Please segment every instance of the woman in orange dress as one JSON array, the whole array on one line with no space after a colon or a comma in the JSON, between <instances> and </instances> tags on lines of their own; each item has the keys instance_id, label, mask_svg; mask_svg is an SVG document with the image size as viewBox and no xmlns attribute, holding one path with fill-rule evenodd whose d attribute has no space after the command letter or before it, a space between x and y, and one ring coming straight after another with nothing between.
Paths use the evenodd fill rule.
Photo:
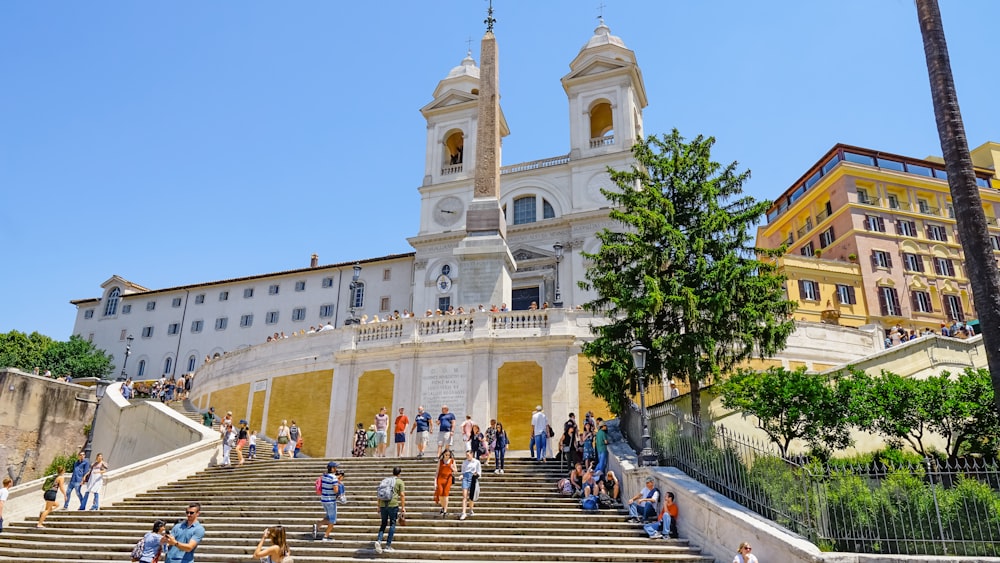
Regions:
<instances>
[{"instance_id":1,"label":"woman in orange dress","mask_svg":"<svg viewBox=\"0 0 1000 563\"><path fill-rule=\"evenodd\" d=\"M441 506L440 513L442 517L447 517L447 512L450 490L453 483L453 475L456 469L455 467L454 456L450 448L446 448L439 459L435 491L433 499L435 503Z\"/></svg>"}]
</instances>

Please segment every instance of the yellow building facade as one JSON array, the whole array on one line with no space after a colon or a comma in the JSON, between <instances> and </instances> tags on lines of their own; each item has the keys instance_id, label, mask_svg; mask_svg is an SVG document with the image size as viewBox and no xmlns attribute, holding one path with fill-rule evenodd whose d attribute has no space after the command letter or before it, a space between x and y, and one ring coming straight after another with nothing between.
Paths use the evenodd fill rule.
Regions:
<instances>
[{"instance_id":1,"label":"yellow building facade","mask_svg":"<svg viewBox=\"0 0 1000 563\"><path fill-rule=\"evenodd\" d=\"M939 159L917 159L838 143L776 200L767 214L767 224L758 228L757 243L760 248L788 247L779 262L788 278L788 297L799 302L796 319L851 326L878 324L918 331L976 317L943 162ZM995 169L1000 157L1000 143L987 143L972 151L977 180L995 251L1000 252L1000 182Z\"/></svg>"}]
</instances>

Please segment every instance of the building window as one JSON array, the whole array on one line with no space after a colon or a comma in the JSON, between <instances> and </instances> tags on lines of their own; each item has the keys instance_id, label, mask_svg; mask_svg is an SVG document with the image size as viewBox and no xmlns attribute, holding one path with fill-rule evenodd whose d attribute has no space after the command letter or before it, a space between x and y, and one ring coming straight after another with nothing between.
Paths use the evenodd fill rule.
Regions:
<instances>
[{"instance_id":1,"label":"building window","mask_svg":"<svg viewBox=\"0 0 1000 563\"><path fill-rule=\"evenodd\" d=\"M391 279L391 269L387 268L383 270L383 281L390 281Z\"/></svg>"},{"instance_id":2,"label":"building window","mask_svg":"<svg viewBox=\"0 0 1000 563\"><path fill-rule=\"evenodd\" d=\"M270 284L268 291L269 295L277 295L279 292L280 286L277 284L272 284L271 286Z\"/></svg>"},{"instance_id":3,"label":"building window","mask_svg":"<svg viewBox=\"0 0 1000 563\"><path fill-rule=\"evenodd\" d=\"M870 202L869 197L867 191L862 189L857 189L857 198L859 203L864 204L869 204Z\"/></svg>"},{"instance_id":4,"label":"building window","mask_svg":"<svg viewBox=\"0 0 1000 563\"><path fill-rule=\"evenodd\" d=\"M164 372L163 370L164 375L168 375L171 373L172 363L172 359L171 357L167 357L164 362Z\"/></svg>"},{"instance_id":5,"label":"building window","mask_svg":"<svg viewBox=\"0 0 1000 563\"><path fill-rule=\"evenodd\" d=\"M304 291L306 286L306 282L304 281L297 281L295 284L295 291L299 292Z\"/></svg>"},{"instance_id":6,"label":"building window","mask_svg":"<svg viewBox=\"0 0 1000 563\"><path fill-rule=\"evenodd\" d=\"M144 360L140 360L138 366L137 373L137 377L140 377L144 376L146 361Z\"/></svg>"},{"instance_id":7,"label":"building window","mask_svg":"<svg viewBox=\"0 0 1000 563\"><path fill-rule=\"evenodd\" d=\"M994 251L1000 251L1000 235L989 235L990 242L991 246Z\"/></svg>"},{"instance_id":8,"label":"building window","mask_svg":"<svg viewBox=\"0 0 1000 563\"><path fill-rule=\"evenodd\" d=\"M251 327L253 322L253 314L245 314L241 316L240 322L240 326L243 328Z\"/></svg>"},{"instance_id":9,"label":"building window","mask_svg":"<svg viewBox=\"0 0 1000 563\"><path fill-rule=\"evenodd\" d=\"M838 303L846 305L852 305L856 304L855 288L853 286L844 284L837 284L837 295Z\"/></svg>"},{"instance_id":10,"label":"building window","mask_svg":"<svg viewBox=\"0 0 1000 563\"><path fill-rule=\"evenodd\" d=\"M328 288L332 287L333 283L333 278L331 277L326 277L325 279L324 277L321 284L322 288Z\"/></svg>"},{"instance_id":11,"label":"building window","mask_svg":"<svg viewBox=\"0 0 1000 563\"><path fill-rule=\"evenodd\" d=\"M130 314L132 308L131 304L123 304L122 307L122 314Z\"/></svg>"},{"instance_id":12,"label":"building window","mask_svg":"<svg viewBox=\"0 0 1000 563\"><path fill-rule=\"evenodd\" d=\"M527 196L513 200L514 208L513 225L532 223L536 221L536 198L533 196Z\"/></svg>"},{"instance_id":13,"label":"building window","mask_svg":"<svg viewBox=\"0 0 1000 563\"><path fill-rule=\"evenodd\" d=\"M215 330L226 330L228 323L228 317L218 317L215 322Z\"/></svg>"},{"instance_id":14,"label":"building window","mask_svg":"<svg viewBox=\"0 0 1000 563\"><path fill-rule=\"evenodd\" d=\"M179 297L177 297L172 299L172 307L176 308L180 307L182 303L182 299Z\"/></svg>"},{"instance_id":15,"label":"building window","mask_svg":"<svg viewBox=\"0 0 1000 563\"><path fill-rule=\"evenodd\" d=\"M814 245L812 241L803 246L800 250L801 255L810 257L814 255Z\"/></svg>"},{"instance_id":16,"label":"building window","mask_svg":"<svg viewBox=\"0 0 1000 563\"><path fill-rule=\"evenodd\" d=\"M819 287L817 282L810 280L799 280L799 287L800 299L811 301L819 301Z\"/></svg>"},{"instance_id":17,"label":"building window","mask_svg":"<svg viewBox=\"0 0 1000 563\"><path fill-rule=\"evenodd\" d=\"M899 209L899 204L897 195L889 194L887 200L888 198L888 205L890 209Z\"/></svg>"},{"instance_id":18,"label":"building window","mask_svg":"<svg viewBox=\"0 0 1000 563\"><path fill-rule=\"evenodd\" d=\"M543 199L543 219L550 219L555 217L554 209L548 201Z\"/></svg>"},{"instance_id":19,"label":"building window","mask_svg":"<svg viewBox=\"0 0 1000 563\"><path fill-rule=\"evenodd\" d=\"M364 303L364 299L365 285L363 282L357 282L354 291L352 298L353 308L362 308Z\"/></svg>"},{"instance_id":20,"label":"building window","mask_svg":"<svg viewBox=\"0 0 1000 563\"><path fill-rule=\"evenodd\" d=\"M924 271L923 263L921 258L919 255L911 253L904 253L903 256L904 262L904 266L907 271L920 272Z\"/></svg>"},{"instance_id":21,"label":"building window","mask_svg":"<svg viewBox=\"0 0 1000 563\"><path fill-rule=\"evenodd\" d=\"M219 295L219 301L227 301L229 296L229 292L227 291L221 291Z\"/></svg>"},{"instance_id":22,"label":"building window","mask_svg":"<svg viewBox=\"0 0 1000 563\"><path fill-rule=\"evenodd\" d=\"M438 297L438 305L437 309L442 312L446 311L450 306L450 296L443 297Z\"/></svg>"},{"instance_id":23,"label":"building window","mask_svg":"<svg viewBox=\"0 0 1000 563\"><path fill-rule=\"evenodd\" d=\"M305 320L306 316L306 308L301 307L293 309L292 316L292 321L300 321Z\"/></svg>"},{"instance_id":24,"label":"building window","mask_svg":"<svg viewBox=\"0 0 1000 563\"><path fill-rule=\"evenodd\" d=\"M172 323L168 325L168 335L174 335L178 334L179 330L179 323Z\"/></svg>"},{"instance_id":25,"label":"building window","mask_svg":"<svg viewBox=\"0 0 1000 563\"><path fill-rule=\"evenodd\" d=\"M896 288L886 286L878 286L878 294L882 316L901 316L901 309Z\"/></svg>"},{"instance_id":26,"label":"building window","mask_svg":"<svg viewBox=\"0 0 1000 563\"><path fill-rule=\"evenodd\" d=\"M935 257L934 260L935 273L940 276L955 277L955 272L952 261L950 259Z\"/></svg>"},{"instance_id":27,"label":"building window","mask_svg":"<svg viewBox=\"0 0 1000 563\"><path fill-rule=\"evenodd\" d=\"M271 311L266 313L265 321L267 325L277 324L279 317L279 311Z\"/></svg>"},{"instance_id":28,"label":"building window","mask_svg":"<svg viewBox=\"0 0 1000 563\"><path fill-rule=\"evenodd\" d=\"M121 292L119 288L115 286L108 294L104 312L104 316L112 316L116 314Z\"/></svg>"},{"instance_id":29,"label":"building window","mask_svg":"<svg viewBox=\"0 0 1000 563\"><path fill-rule=\"evenodd\" d=\"M903 236L912 237L916 237L916 229L915 222L901 220L896 222L897 234Z\"/></svg>"},{"instance_id":30,"label":"building window","mask_svg":"<svg viewBox=\"0 0 1000 563\"><path fill-rule=\"evenodd\" d=\"M331 304L320 305L319 318L328 318L333 316L334 306Z\"/></svg>"},{"instance_id":31,"label":"building window","mask_svg":"<svg viewBox=\"0 0 1000 563\"><path fill-rule=\"evenodd\" d=\"M196 363L197 359L194 355L190 355L188 359L187 370L189 373L194 371L196 367Z\"/></svg>"},{"instance_id":32,"label":"building window","mask_svg":"<svg viewBox=\"0 0 1000 563\"><path fill-rule=\"evenodd\" d=\"M156 302L154 301L150 301L146 303L146 309L147 311L151 311L155 310Z\"/></svg>"},{"instance_id":33,"label":"building window","mask_svg":"<svg viewBox=\"0 0 1000 563\"><path fill-rule=\"evenodd\" d=\"M929 293L921 291L913 291L912 294L913 307L914 311L924 313L931 313L932 311L931 301Z\"/></svg>"},{"instance_id":34,"label":"building window","mask_svg":"<svg viewBox=\"0 0 1000 563\"><path fill-rule=\"evenodd\" d=\"M200 333L203 328L203 320L196 320L192 321L191 328L191 333Z\"/></svg>"},{"instance_id":35,"label":"building window","mask_svg":"<svg viewBox=\"0 0 1000 563\"><path fill-rule=\"evenodd\" d=\"M380 311L384 312L390 310L391 304L391 297L382 297L380 300Z\"/></svg>"},{"instance_id":36,"label":"building window","mask_svg":"<svg viewBox=\"0 0 1000 563\"><path fill-rule=\"evenodd\" d=\"M147 326L142 328L141 335L144 338L151 338L153 334L153 326Z\"/></svg>"},{"instance_id":37,"label":"building window","mask_svg":"<svg viewBox=\"0 0 1000 563\"><path fill-rule=\"evenodd\" d=\"M947 210L948 216L949 218L953 218L955 217L954 208L952 204L947 204Z\"/></svg>"},{"instance_id":38,"label":"building window","mask_svg":"<svg viewBox=\"0 0 1000 563\"><path fill-rule=\"evenodd\" d=\"M892 267L891 255L887 251L873 250L872 253L872 260L873 268L878 269L891 269Z\"/></svg>"},{"instance_id":39,"label":"building window","mask_svg":"<svg viewBox=\"0 0 1000 563\"><path fill-rule=\"evenodd\" d=\"M195 304L199 305L204 303L205 299L205 294L198 294L195 299Z\"/></svg>"},{"instance_id":40,"label":"building window","mask_svg":"<svg viewBox=\"0 0 1000 563\"><path fill-rule=\"evenodd\" d=\"M876 216L866 215L865 224L867 231L885 232L885 227L884 218Z\"/></svg>"},{"instance_id":41,"label":"building window","mask_svg":"<svg viewBox=\"0 0 1000 563\"><path fill-rule=\"evenodd\" d=\"M927 225L927 238L936 241L947 242L948 238L947 235L947 231L944 226L936 225Z\"/></svg>"},{"instance_id":42,"label":"building window","mask_svg":"<svg viewBox=\"0 0 1000 563\"><path fill-rule=\"evenodd\" d=\"M819 241L821 249L829 246L833 243L835 239L835 235L833 227L831 227L820 234Z\"/></svg>"},{"instance_id":43,"label":"building window","mask_svg":"<svg viewBox=\"0 0 1000 563\"><path fill-rule=\"evenodd\" d=\"M950 294L946 294L944 297L944 305L947 316L950 321L964 321L965 319L961 299L958 295Z\"/></svg>"},{"instance_id":44,"label":"building window","mask_svg":"<svg viewBox=\"0 0 1000 563\"><path fill-rule=\"evenodd\" d=\"M93 309L89 309L84 312L84 317L85 319L89 319L93 318L94 314L94 310Z\"/></svg>"},{"instance_id":45,"label":"building window","mask_svg":"<svg viewBox=\"0 0 1000 563\"><path fill-rule=\"evenodd\" d=\"M922 199L918 199L918 209L920 213L926 214L930 213L930 206L927 200Z\"/></svg>"},{"instance_id":46,"label":"building window","mask_svg":"<svg viewBox=\"0 0 1000 563\"><path fill-rule=\"evenodd\" d=\"M246 288L243 293L243 297L246 298L252 298L254 294L254 288Z\"/></svg>"}]
</instances>

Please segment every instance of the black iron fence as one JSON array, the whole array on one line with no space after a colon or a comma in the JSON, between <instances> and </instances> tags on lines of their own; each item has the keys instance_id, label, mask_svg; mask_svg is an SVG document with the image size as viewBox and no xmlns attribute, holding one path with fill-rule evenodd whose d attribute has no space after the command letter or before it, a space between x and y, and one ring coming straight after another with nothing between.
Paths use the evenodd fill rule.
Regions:
<instances>
[{"instance_id":1,"label":"black iron fence","mask_svg":"<svg viewBox=\"0 0 1000 563\"><path fill-rule=\"evenodd\" d=\"M973 459L945 464L929 458L922 463L821 464L802 458L783 458L774 445L730 432L721 425L700 425L669 402L648 407L650 434L661 465L677 467L705 485L782 526L811 540L824 550L871 553L979 556L1000 556L1000 466L995 462ZM641 448L642 422L637 407L621 416L621 430L636 452Z\"/></svg>"}]
</instances>

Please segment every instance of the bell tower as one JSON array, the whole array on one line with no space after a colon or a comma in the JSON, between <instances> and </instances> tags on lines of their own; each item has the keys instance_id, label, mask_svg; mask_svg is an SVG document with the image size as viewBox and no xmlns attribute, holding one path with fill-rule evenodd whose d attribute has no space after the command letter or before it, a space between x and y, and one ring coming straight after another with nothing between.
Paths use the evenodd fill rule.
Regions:
<instances>
[{"instance_id":1,"label":"bell tower","mask_svg":"<svg viewBox=\"0 0 1000 563\"><path fill-rule=\"evenodd\" d=\"M643 136L642 111L647 105L645 86L634 52L626 47L621 38L613 35L602 18L593 35L570 64L571 71L561 79L569 104L571 158L576 159L630 149L637 137Z\"/></svg>"}]
</instances>

